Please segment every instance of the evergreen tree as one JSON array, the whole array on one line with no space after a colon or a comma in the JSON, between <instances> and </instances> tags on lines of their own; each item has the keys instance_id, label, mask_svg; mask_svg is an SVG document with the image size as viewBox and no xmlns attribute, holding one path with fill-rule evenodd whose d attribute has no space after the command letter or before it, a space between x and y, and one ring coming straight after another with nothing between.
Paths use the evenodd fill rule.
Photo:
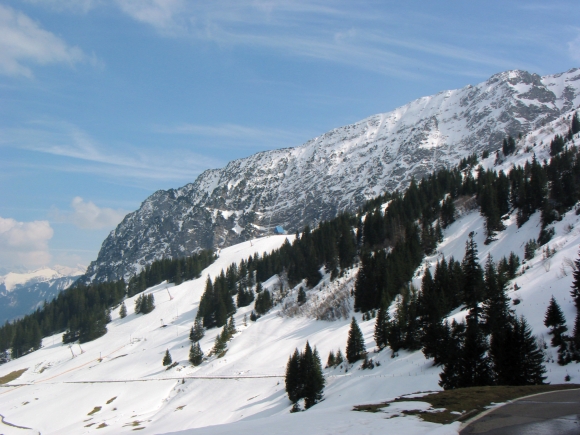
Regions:
<instances>
[{"instance_id":1,"label":"evergreen tree","mask_svg":"<svg viewBox=\"0 0 580 435\"><path fill-rule=\"evenodd\" d=\"M572 134L573 135L578 134L576 133L580 132L580 120L578 116L578 112L575 112L571 122L571 125L570 130Z\"/></svg>"},{"instance_id":2,"label":"evergreen tree","mask_svg":"<svg viewBox=\"0 0 580 435\"><path fill-rule=\"evenodd\" d=\"M505 156L512 154L515 150L516 148L516 144L514 139L510 136L508 136L508 138L503 140L502 150Z\"/></svg>"},{"instance_id":3,"label":"evergreen tree","mask_svg":"<svg viewBox=\"0 0 580 435\"><path fill-rule=\"evenodd\" d=\"M335 366L337 366L343 363L344 362L344 358L340 349L341 348L339 348L335 357Z\"/></svg>"},{"instance_id":4,"label":"evergreen tree","mask_svg":"<svg viewBox=\"0 0 580 435\"><path fill-rule=\"evenodd\" d=\"M121 319L126 317L127 315L127 309L125 304L124 301L121 305L119 312L119 315Z\"/></svg>"},{"instance_id":5,"label":"evergreen tree","mask_svg":"<svg viewBox=\"0 0 580 435\"><path fill-rule=\"evenodd\" d=\"M462 264L463 278L464 276L463 287L463 297L465 305L470 311L470 315L474 317L476 322L479 320L479 303L484 299L485 291L485 287L483 271L478 261L478 256L477 245L474 240L474 232L469 233L469 239L466 243L465 255Z\"/></svg>"},{"instance_id":6,"label":"evergreen tree","mask_svg":"<svg viewBox=\"0 0 580 435\"><path fill-rule=\"evenodd\" d=\"M441 208L441 224L443 228L446 228L455 221L455 207L453 198L450 196L443 201Z\"/></svg>"},{"instance_id":7,"label":"evergreen tree","mask_svg":"<svg viewBox=\"0 0 580 435\"><path fill-rule=\"evenodd\" d=\"M446 321L444 325L444 333L442 341L442 347L438 349L438 353L434 357L436 364L443 365L443 369L440 375L439 385L446 390L457 388L461 386L460 380L462 371L461 363L462 345L464 340L465 330L465 323L458 323L454 321L450 327Z\"/></svg>"},{"instance_id":8,"label":"evergreen tree","mask_svg":"<svg viewBox=\"0 0 580 435\"><path fill-rule=\"evenodd\" d=\"M460 355L461 364L460 381L460 387L483 386L492 384L492 377L491 362L487 354L489 348L489 344L485 335L480 325L474 320L468 319L462 351Z\"/></svg>"},{"instance_id":9,"label":"evergreen tree","mask_svg":"<svg viewBox=\"0 0 580 435\"><path fill-rule=\"evenodd\" d=\"M135 314L140 314L141 312L142 305L143 301L143 295L140 295L136 298L135 302L135 306L134 310Z\"/></svg>"},{"instance_id":10,"label":"evergreen tree","mask_svg":"<svg viewBox=\"0 0 580 435\"><path fill-rule=\"evenodd\" d=\"M499 385L534 385L543 384L546 370L543 364L544 358L543 354L532 334L531 330L524 318L512 318L511 322L506 322L501 330L497 330L492 333L490 352L492 359L495 381Z\"/></svg>"},{"instance_id":11,"label":"evergreen tree","mask_svg":"<svg viewBox=\"0 0 580 435\"><path fill-rule=\"evenodd\" d=\"M306 302L307 296L305 291L303 287L301 286L298 293L297 302L301 305Z\"/></svg>"},{"instance_id":12,"label":"evergreen tree","mask_svg":"<svg viewBox=\"0 0 580 435\"><path fill-rule=\"evenodd\" d=\"M227 343L229 339L227 332L227 326L224 326L222 332L216 336L213 347L211 353L219 358L222 357L227 349Z\"/></svg>"},{"instance_id":13,"label":"evergreen tree","mask_svg":"<svg viewBox=\"0 0 580 435\"><path fill-rule=\"evenodd\" d=\"M553 296L552 296L544 318L544 326L551 328L549 333L552 337L551 342L552 346L560 346L565 342L563 335L567 330L565 323L565 319L562 311L560 307Z\"/></svg>"},{"instance_id":14,"label":"evergreen tree","mask_svg":"<svg viewBox=\"0 0 580 435\"><path fill-rule=\"evenodd\" d=\"M554 139L551 141L550 148L550 156L554 156L558 154L563 150L565 145L564 139L561 135L556 135Z\"/></svg>"},{"instance_id":15,"label":"evergreen tree","mask_svg":"<svg viewBox=\"0 0 580 435\"><path fill-rule=\"evenodd\" d=\"M189 359L190 363L194 366L198 366L202 363L204 355L202 350L201 349L199 342L194 342L191 346L189 354Z\"/></svg>"},{"instance_id":16,"label":"evergreen tree","mask_svg":"<svg viewBox=\"0 0 580 435\"><path fill-rule=\"evenodd\" d=\"M580 361L580 254L575 261L575 268L573 272L573 281L571 295L574 301L577 311L574 326L572 339L574 354L574 358L576 361ZM577 122L579 122L578 131L580 131L580 122L578 119L577 111L574 116L574 118Z\"/></svg>"},{"instance_id":17,"label":"evergreen tree","mask_svg":"<svg viewBox=\"0 0 580 435\"><path fill-rule=\"evenodd\" d=\"M316 347L313 351L307 341L300 365L301 376L303 380L303 391L305 408L307 409L319 402L322 398L322 393L325 383L320 360Z\"/></svg>"},{"instance_id":18,"label":"evergreen tree","mask_svg":"<svg viewBox=\"0 0 580 435\"><path fill-rule=\"evenodd\" d=\"M163 366L168 366L172 364L172 359L168 349L167 349L162 361Z\"/></svg>"},{"instance_id":19,"label":"evergreen tree","mask_svg":"<svg viewBox=\"0 0 580 435\"><path fill-rule=\"evenodd\" d=\"M225 329L227 332L228 340L232 338L233 336L237 331L235 324L235 320L234 320L233 316L230 316L229 320Z\"/></svg>"},{"instance_id":20,"label":"evergreen tree","mask_svg":"<svg viewBox=\"0 0 580 435\"><path fill-rule=\"evenodd\" d=\"M491 369L491 363L487 353L489 346L486 337L479 324L473 317L467 319L467 325L465 329L459 327L455 327L452 336L456 335L449 341L447 350L450 354L445 357L444 369L440 375L440 380L439 385L446 389L462 388L467 387L491 385L493 381L493 373Z\"/></svg>"},{"instance_id":21,"label":"evergreen tree","mask_svg":"<svg viewBox=\"0 0 580 435\"><path fill-rule=\"evenodd\" d=\"M301 370L300 366L301 360L301 355L297 348L295 352L290 356L286 366L285 381L285 388L291 402L296 403L299 399L303 397L303 382L301 378Z\"/></svg>"},{"instance_id":22,"label":"evergreen tree","mask_svg":"<svg viewBox=\"0 0 580 435\"><path fill-rule=\"evenodd\" d=\"M255 302L255 310L258 315L262 315L269 311L273 306L270 293L268 290L263 290L265 291L259 292Z\"/></svg>"},{"instance_id":23,"label":"evergreen tree","mask_svg":"<svg viewBox=\"0 0 580 435\"><path fill-rule=\"evenodd\" d=\"M287 362L285 377L285 386L289 399L294 403L303 398L305 399L305 409L309 408L321 400L323 388L325 384L319 356L316 349L312 349L307 341L304 352L299 352L297 348Z\"/></svg>"},{"instance_id":24,"label":"evergreen tree","mask_svg":"<svg viewBox=\"0 0 580 435\"><path fill-rule=\"evenodd\" d=\"M193 342L197 342L203 338L205 334L205 330L200 319L196 319L190 331L189 339Z\"/></svg>"},{"instance_id":25,"label":"evergreen tree","mask_svg":"<svg viewBox=\"0 0 580 435\"><path fill-rule=\"evenodd\" d=\"M490 255L487 260L485 267L485 278L486 298L483 304L483 312L484 328L487 333L492 333L496 331L500 332L510 320L511 315L511 311L509 307L509 299L506 294L505 280L500 276Z\"/></svg>"},{"instance_id":26,"label":"evergreen tree","mask_svg":"<svg viewBox=\"0 0 580 435\"><path fill-rule=\"evenodd\" d=\"M366 349L362 332L359 327L354 316L353 315L348 336L346 350L346 357L349 363L353 363L363 358L366 353Z\"/></svg>"},{"instance_id":27,"label":"evergreen tree","mask_svg":"<svg viewBox=\"0 0 580 435\"><path fill-rule=\"evenodd\" d=\"M381 350L387 346L388 342L388 336L390 321L390 317L387 309L380 308L377 315L375 323L374 336L376 344L379 350Z\"/></svg>"},{"instance_id":28,"label":"evergreen tree","mask_svg":"<svg viewBox=\"0 0 580 435\"><path fill-rule=\"evenodd\" d=\"M326 367L328 368L335 367L336 365L335 361L336 359L334 352L331 350L329 353L327 360L327 363Z\"/></svg>"}]
</instances>

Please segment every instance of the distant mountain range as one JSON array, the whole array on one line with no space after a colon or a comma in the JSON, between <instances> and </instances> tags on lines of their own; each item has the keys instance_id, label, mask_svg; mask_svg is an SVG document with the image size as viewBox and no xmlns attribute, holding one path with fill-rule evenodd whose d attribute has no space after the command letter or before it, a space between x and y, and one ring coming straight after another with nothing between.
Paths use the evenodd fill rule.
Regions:
<instances>
[{"instance_id":1,"label":"distant mountain range","mask_svg":"<svg viewBox=\"0 0 580 435\"><path fill-rule=\"evenodd\" d=\"M0 277L0 323L20 317L33 311L38 307L42 305L45 300L51 300L61 291L67 288L85 273L86 269L80 265L74 268L61 266L55 266L51 268L46 267L29 273L10 273Z\"/></svg>"},{"instance_id":2,"label":"distant mountain range","mask_svg":"<svg viewBox=\"0 0 580 435\"><path fill-rule=\"evenodd\" d=\"M83 280L88 281L103 281L130 276L155 259L188 255L202 248L224 247L270 232L277 225L292 233L309 224L334 217L340 212L356 210L366 200L387 191L405 188L413 177L419 178L441 167L453 165L474 152L496 151L507 134L517 138L575 110L580 104L580 69L572 69L564 73L544 76L518 70L499 73L482 83L421 98L390 112L372 116L354 124L334 129L297 147L263 152L231 162L222 169L207 170L192 183L180 188L158 191L145 200L137 211L130 213L104 241L96 261L91 263Z\"/></svg>"}]
</instances>

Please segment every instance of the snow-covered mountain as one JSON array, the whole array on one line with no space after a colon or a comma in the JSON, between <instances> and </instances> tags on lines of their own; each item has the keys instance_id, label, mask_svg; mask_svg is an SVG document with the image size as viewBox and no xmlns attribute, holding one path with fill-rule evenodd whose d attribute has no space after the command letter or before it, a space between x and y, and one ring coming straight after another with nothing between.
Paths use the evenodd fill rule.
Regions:
<instances>
[{"instance_id":1,"label":"snow-covered mountain","mask_svg":"<svg viewBox=\"0 0 580 435\"><path fill-rule=\"evenodd\" d=\"M458 435L459 423L444 426L424 421L403 411L420 409L435 412L427 402L397 402L377 413L353 412L353 405L387 402L398 396L440 389L438 383L440 370L420 352L401 351L393 359L390 349L375 351L374 320L363 320L361 313L353 313L351 291L357 271L356 266L332 282L327 273L317 286L307 291L307 302L294 311L300 284L280 294L280 279L275 275L262 284L281 302L255 322L248 320L252 305L238 309L235 315L236 331L223 358L209 357L197 368L188 363L189 331L195 319L207 277L214 278L232 263L279 247L290 235L263 237L222 249L217 261L203 271L200 278L177 285L163 283L144 291L155 296L156 309L151 313L144 315L134 313L135 296L125 300L129 315L122 319L115 307L106 335L82 345L62 345L62 334L44 338L41 349L2 365L0 376L23 371L19 378L3 386L0 399L2 433L74 434L91 432L95 429L104 434L129 433L138 430L145 434L218 435L272 434L281 435L299 431L304 435L339 433L349 435L394 433L444 435ZM519 268L516 278L509 283L508 296L517 315L524 315L534 333L547 344L546 354L547 382L564 383L567 375L573 383L580 383L579 364L558 366L556 348L549 345L550 337L542 321L552 295L561 307L569 329L574 323L576 309L570 294L574 264L580 244L580 216L573 208L552 225L555 233L549 243L550 255L538 251ZM292 405L284 391L284 372L288 356L297 348L303 348L307 340L318 349L324 363L329 351L345 350L351 314L359 322L370 357L381 365L371 370L361 370L361 362L324 369L325 380L324 400L305 412L290 413ZM481 264L490 253L496 260L513 252L523 259L526 242L537 237L540 229L540 211L518 229L515 210L504 219L506 229L497 234L495 241L485 245L485 219L477 209L464 209L453 224L444 230L444 239L433 256L426 257L415 273L414 282L419 287L425 267L433 269L438 259L463 258L468 233L474 232ZM549 144L554 135L566 133L571 119L565 115L522 137L515 153L499 164L494 155L480 161L484 168L507 169L536 157L541 160L549 158ZM326 301L339 298L351 310L335 321L315 320ZM202 350L208 354L220 329L208 329L200 342ZM178 365L167 370L161 365L166 349ZM449 314L448 319L464 320L467 312L459 308ZM578 134L573 140L577 145L580 138ZM393 302L390 315L395 315Z\"/></svg>"},{"instance_id":2,"label":"snow-covered mountain","mask_svg":"<svg viewBox=\"0 0 580 435\"><path fill-rule=\"evenodd\" d=\"M51 300L61 291L67 288L86 272L86 268L80 265L76 267L54 266L51 268L46 267L27 273L17 273L11 272L6 275L0 277L0 323L17 318L29 313L39 307L46 300Z\"/></svg>"},{"instance_id":3,"label":"snow-covered mountain","mask_svg":"<svg viewBox=\"0 0 580 435\"><path fill-rule=\"evenodd\" d=\"M427 402L399 402L378 413L353 412L353 405L387 402L397 396L439 389L438 383L440 370L420 352L399 351L397 358L392 358L390 349L374 352L374 319L364 321L360 313L349 313L345 318L334 321L317 321L314 314L327 297L345 297L349 300L356 268L331 283L327 274L319 285L307 292L307 301L301 312L290 314L284 308L297 298L299 285L289 291L285 299L257 322L245 321L253 306L240 308L234 316L238 331L229 344L224 358L209 357L198 368L190 365L188 332L193 324L207 276L215 278L222 269L249 256L279 247L287 236L264 237L220 250L220 259L203 271L201 278L167 289L170 285L162 283L145 291L154 295L157 309L146 315L134 314L135 296L126 300L128 317L121 319L115 308L107 335L91 342L69 346L61 344L62 334L44 338L42 349L2 365L0 376L16 371L27 370L17 379L2 387L0 408L5 421L17 427L1 425L3 433L83 434L97 429L104 434L132 433L136 429L145 434L242 435L267 433L283 435L299 430L301 434L341 433L348 435L388 433L458 435L459 423L444 426L426 422L402 410L431 409ZM539 252L521 268L517 278L510 283L509 297L520 302L512 306L518 315L525 315L535 334L549 342L548 329L542 323L547 304L553 295L561 306L569 326L574 323L575 308L569 291L572 282L570 259L577 258L580 243L580 216L573 209L555 224L555 234L549 246L556 251L549 259ZM290 414L291 403L284 392L284 372L287 359L296 347L303 348L306 341L317 348L324 362L330 350L341 348L344 354L351 314L354 314L364 334L367 349L378 366L372 370L360 370L360 362L324 370L326 384L323 401L306 412ZM496 242L485 245L484 218L474 209L460 217L447 230L435 256L427 257L417 270L416 285L425 266L433 267L439 258L463 258L465 243L471 230L479 247L479 259L483 263L489 253L497 259L513 251L522 258L526 240L537 237L540 219L538 211L520 228L516 225L515 212L505 222L506 230L498 234ZM563 383L567 374L575 384L580 381L577 363L563 367L552 361L556 358L556 348L548 347L547 382ZM206 355L213 344L219 329L209 329L200 344ZM546 142L539 144L555 126L547 126L546 134L530 137L539 139L533 151L539 156L546 156ZM167 371L161 362L167 348L178 365ZM523 150L499 168L506 168L532 156ZM279 286L276 275L263 284L265 288L274 291ZM448 317L463 320L466 311L456 310ZM485 167L494 167L494 156L482 162Z\"/></svg>"},{"instance_id":4,"label":"snow-covered mountain","mask_svg":"<svg viewBox=\"0 0 580 435\"><path fill-rule=\"evenodd\" d=\"M139 210L129 214L105 240L97 258L88 268L86 279L108 280L130 275L157 258L187 255L201 248L224 247L265 234L279 224L290 234L320 220L332 218L339 212L356 210L365 200L387 191L405 187L412 177L418 178L443 166L456 164L461 159L475 152L498 149L507 133L517 138L576 109L580 104L580 69L573 69L565 73L541 77L524 71L510 71L497 74L482 83L421 98L390 112L373 116L351 125L338 128L313 139L298 147L268 151L230 162L225 168L208 170L200 175L195 182L178 189L157 191L143 202Z\"/></svg>"}]
</instances>

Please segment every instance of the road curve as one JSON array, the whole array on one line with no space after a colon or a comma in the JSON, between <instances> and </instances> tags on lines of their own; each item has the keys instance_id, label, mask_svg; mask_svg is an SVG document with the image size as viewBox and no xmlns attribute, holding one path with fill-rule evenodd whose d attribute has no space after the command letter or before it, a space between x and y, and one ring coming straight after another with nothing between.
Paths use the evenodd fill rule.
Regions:
<instances>
[{"instance_id":1,"label":"road curve","mask_svg":"<svg viewBox=\"0 0 580 435\"><path fill-rule=\"evenodd\" d=\"M565 390L539 394L523 398L507 404L496 409L467 425L459 434L463 435L550 435L554 434L561 435L580 435L580 390Z\"/></svg>"}]
</instances>

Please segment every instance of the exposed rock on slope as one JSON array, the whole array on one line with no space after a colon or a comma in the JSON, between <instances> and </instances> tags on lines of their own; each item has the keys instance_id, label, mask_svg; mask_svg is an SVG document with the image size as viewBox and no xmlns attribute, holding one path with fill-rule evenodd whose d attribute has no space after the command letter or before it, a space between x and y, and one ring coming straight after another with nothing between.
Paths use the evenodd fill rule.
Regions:
<instances>
[{"instance_id":1,"label":"exposed rock on slope","mask_svg":"<svg viewBox=\"0 0 580 435\"><path fill-rule=\"evenodd\" d=\"M480 84L421 98L390 112L373 116L354 124L338 128L311 140L299 147L262 152L246 158L233 161L223 168L204 171L193 183L178 189L156 192L144 201L139 210L129 214L105 240L96 261L89 266L86 280L108 280L130 275L157 258L187 255L202 248L227 246L266 232L279 224L291 233L317 221L331 218L343 210L353 211L366 200L386 191L405 187L412 177L419 178L441 167L456 164L462 158L472 153L499 148L504 137L509 134L515 137L533 130L580 106L580 69L573 69L565 73L542 77L523 71L511 71L497 74Z\"/></svg>"}]
</instances>

